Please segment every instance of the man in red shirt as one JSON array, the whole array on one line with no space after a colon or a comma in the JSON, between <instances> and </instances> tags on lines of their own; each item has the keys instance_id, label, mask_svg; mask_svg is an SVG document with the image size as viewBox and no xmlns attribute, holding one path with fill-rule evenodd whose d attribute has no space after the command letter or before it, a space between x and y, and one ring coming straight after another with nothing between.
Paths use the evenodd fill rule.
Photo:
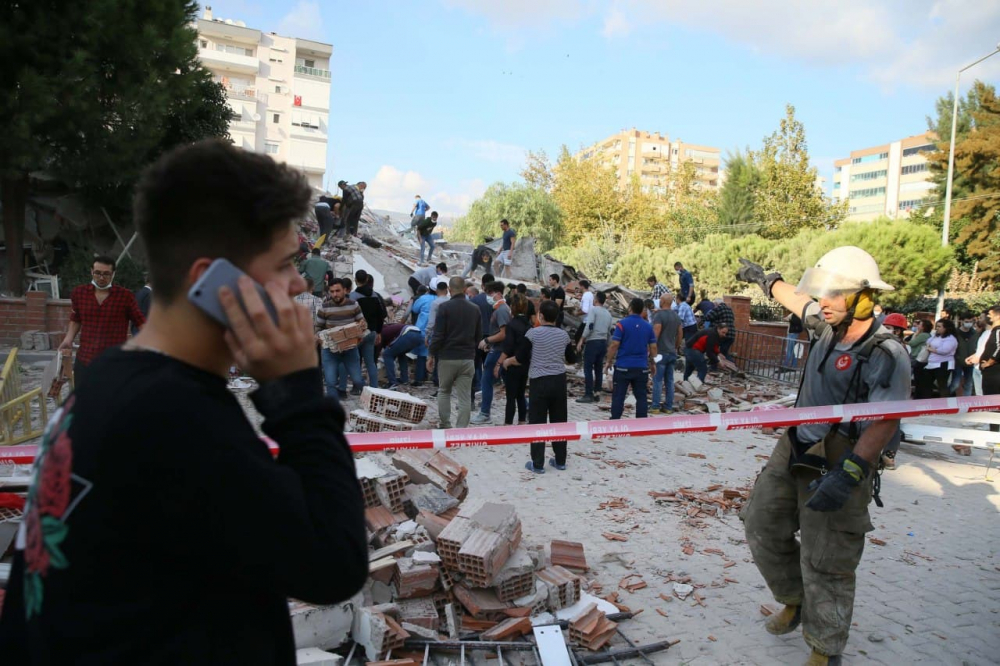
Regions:
<instances>
[{"instance_id":1,"label":"man in red shirt","mask_svg":"<svg viewBox=\"0 0 1000 666\"><path fill-rule=\"evenodd\" d=\"M74 363L74 381L79 383L84 369L107 348L123 344L127 340L130 322L137 328L145 325L145 318L139 308L134 294L128 289L112 284L116 265L114 260L106 256L97 256L94 261L92 275L93 279L90 284L77 286L71 293L71 313L67 334L58 349L71 349L75 338L80 332L81 344Z\"/></svg>"}]
</instances>

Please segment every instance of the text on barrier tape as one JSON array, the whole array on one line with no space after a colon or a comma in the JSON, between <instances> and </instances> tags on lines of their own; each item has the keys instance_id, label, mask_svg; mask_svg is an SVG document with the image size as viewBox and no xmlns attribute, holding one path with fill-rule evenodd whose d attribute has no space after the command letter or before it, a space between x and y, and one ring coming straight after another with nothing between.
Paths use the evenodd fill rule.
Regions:
<instances>
[{"instance_id":1,"label":"text on barrier tape","mask_svg":"<svg viewBox=\"0 0 1000 666\"><path fill-rule=\"evenodd\" d=\"M661 416L638 419L559 423L495 427L472 427L459 429L366 433L348 433L347 438L351 448L355 453L407 448L435 449L542 442L653 436L700 432L709 432L884 420L988 411L1000 411L1000 395L979 396L809 407L711 414ZM37 445L0 446L0 464L28 464L34 461ZM279 446L265 436L264 440L276 455Z\"/></svg>"}]
</instances>

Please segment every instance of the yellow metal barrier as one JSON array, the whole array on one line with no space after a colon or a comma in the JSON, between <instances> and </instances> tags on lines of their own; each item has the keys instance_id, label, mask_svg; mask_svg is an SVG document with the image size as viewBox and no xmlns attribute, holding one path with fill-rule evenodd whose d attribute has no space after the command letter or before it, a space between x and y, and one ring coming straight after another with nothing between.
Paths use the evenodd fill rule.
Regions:
<instances>
[{"instance_id":1,"label":"yellow metal barrier","mask_svg":"<svg viewBox=\"0 0 1000 666\"><path fill-rule=\"evenodd\" d=\"M22 395L20 373L18 361L18 348L13 348L9 355L0 376L0 445L16 445L40 436L47 422L47 399L41 388L36 388ZM36 399L39 410L38 426L35 428L32 416L32 407Z\"/></svg>"}]
</instances>

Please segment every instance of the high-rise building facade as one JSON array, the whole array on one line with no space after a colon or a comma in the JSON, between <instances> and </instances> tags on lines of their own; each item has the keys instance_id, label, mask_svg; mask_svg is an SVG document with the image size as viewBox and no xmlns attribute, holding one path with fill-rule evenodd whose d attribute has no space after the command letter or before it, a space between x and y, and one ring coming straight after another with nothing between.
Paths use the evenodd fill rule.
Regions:
<instances>
[{"instance_id":1,"label":"high-rise building facade","mask_svg":"<svg viewBox=\"0 0 1000 666\"><path fill-rule=\"evenodd\" d=\"M634 175L638 176L640 185L644 190L658 194L667 194L669 173L685 162L692 162L695 166L697 182L702 188L717 189L721 186L720 173L720 149L707 146L686 143L680 140L671 141L668 136L655 132L641 131L634 129L625 130L604 139L579 152L576 157L583 159L595 159L615 170L620 187L626 187Z\"/></svg>"},{"instance_id":2,"label":"high-rise building facade","mask_svg":"<svg viewBox=\"0 0 1000 666\"><path fill-rule=\"evenodd\" d=\"M224 88L235 116L230 125L230 134L235 144L245 149L266 154L304 171L312 186L323 189L327 161L330 88L330 59L333 50L331 45L306 39L285 37L251 28L239 21L214 19L210 7L206 7L204 16L196 22L199 57L203 65Z\"/></svg>"},{"instance_id":3,"label":"high-rise building facade","mask_svg":"<svg viewBox=\"0 0 1000 666\"><path fill-rule=\"evenodd\" d=\"M936 151L936 134L927 132L887 144L850 152L850 157L834 161L833 196L836 201L849 200L848 220L870 220L882 216L893 218L909 216L910 212L921 205L933 189L926 153Z\"/></svg>"}]
</instances>

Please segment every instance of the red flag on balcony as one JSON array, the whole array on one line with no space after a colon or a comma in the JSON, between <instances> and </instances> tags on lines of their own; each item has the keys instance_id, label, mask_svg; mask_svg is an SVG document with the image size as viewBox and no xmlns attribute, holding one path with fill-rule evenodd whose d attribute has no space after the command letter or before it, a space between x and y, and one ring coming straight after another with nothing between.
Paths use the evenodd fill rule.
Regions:
<instances>
[{"instance_id":1,"label":"red flag on balcony","mask_svg":"<svg viewBox=\"0 0 1000 666\"><path fill-rule=\"evenodd\" d=\"M293 101L294 106L302 106L302 97L299 95L295 95L294 98L294 103Z\"/></svg>"}]
</instances>

